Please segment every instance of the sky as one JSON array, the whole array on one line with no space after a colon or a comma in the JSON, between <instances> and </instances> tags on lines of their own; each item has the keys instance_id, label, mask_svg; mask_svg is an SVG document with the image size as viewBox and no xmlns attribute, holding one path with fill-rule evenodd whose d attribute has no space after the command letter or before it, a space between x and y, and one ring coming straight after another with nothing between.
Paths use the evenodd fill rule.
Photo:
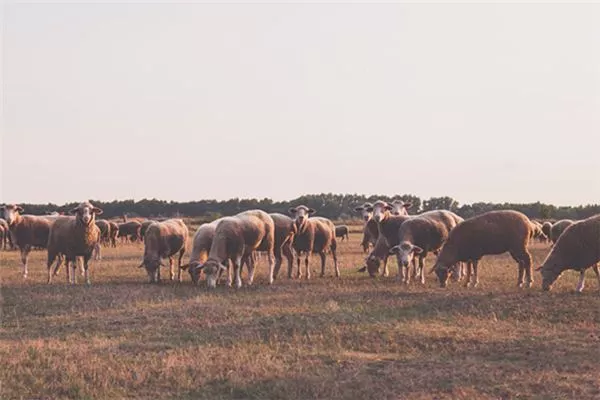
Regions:
<instances>
[{"instance_id":1,"label":"sky","mask_svg":"<svg viewBox=\"0 0 600 400\"><path fill-rule=\"evenodd\" d=\"M2 101L0 203L62 203L74 201L154 198L179 201L257 197L284 200L308 193L413 194L421 197L450 196L461 202L542 202L565 205L600 203L600 4L461 4L239 3L33 3L6 0L1 9Z\"/></svg>"}]
</instances>

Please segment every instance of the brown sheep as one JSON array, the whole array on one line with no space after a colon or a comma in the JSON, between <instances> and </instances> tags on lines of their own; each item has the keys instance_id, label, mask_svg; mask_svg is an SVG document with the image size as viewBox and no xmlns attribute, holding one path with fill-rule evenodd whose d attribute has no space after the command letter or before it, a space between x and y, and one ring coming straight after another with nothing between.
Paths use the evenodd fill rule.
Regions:
<instances>
[{"instance_id":1,"label":"brown sheep","mask_svg":"<svg viewBox=\"0 0 600 400\"><path fill-rule=\"evenodd\" d=\"M445 287L447 283L448 273L452 266L460 262L468 262L467 275L465 286L468 286L471 280L471 275L473 271L473 287L478 285L478 264L481 258L486 255L495 255L509 252L512 257L519 264L518 287L523 286L523 275L526 274L528 288L533 282L531 271L531 256L527 248L531 232L531 225L528 218L520 212L509 210L488 212L466 220L456 226L451 232L439 255L436 263L432 270L436 272L441 286Z\"/></svg>"},{"instance_id":2,"label":"brown sheep","mask_svg":"<svg viewBox=\"0 0 600 400\"><path fill-rule=\"evenodd\" d=\"M553 224L550 233L550 238L553 244L556 243L562 233L563 233L565 229L574 223L574 221L569 219L565 219L557 221Z\"/></svg>"},{"instance_id":3,"label":"brown sheep","mask_svg":"<svg viewBox=\"0 0 600 400\"><path fill-rule=\"evenodd\" d=\"M44 216L22 215L23 208L17 205L9 204L0 208L3 213L4 218L9 226L9 232L15 244L20 250L21 260L23 267L23 278L27 278L28 274L28 257L32 247L46 248L48 240L51 225L53 224L54 220Z\"/></svg>"},{"instance_id":4,"label":"brown sheep","mask_svg":"<svg viewBox=\"0 0 600 400\"><path fill-rule=\"evenodd\" d=\"M361 244L364 253L367 253L371 245L375 245L377 241L379 233L378 230L378 224L372 219L372 208L373 204L369 202L366 202L362 205L354 208L354 210L361 213L361 216L365 224L363 228L363 238ZM370 209L371 211L367 211Z\"/></svg>"},{"instance_id":5,"label":"brown sheep","mask_svg":"<svg viewBox=\"0 0 600 400\"><path fill-rule=\"evenodd\" d=\"M269 284L273 284L274 276L274 254L275 230L273 218L262 210L250 210L231 217L225 217L218 223L206 262L197 268L204 271L208 288L215 288L220 271L227 271L226 263L230 261L233 265L236 288L242 287L241 272L243 260L249 261L254 251L263 251L267 252L269 267ZM248 285L253 284L254 274L254 264L248 261Z\"/></svg>"},{"instance_id":6,"label":"brown sheep","mask_svg":"<svg viewBox=\"0 0 600 400\"><path fill-rule=\"evenodd\" d=\"M547 221L542 224L542 231L548 240L551 240L551 236L552 222Z\"/></svg>"},{"instance_id":7,"label":"brown sheep","mask_svg":"<svg viewBox=\"0 0 600 400\"><path fill-rule=\"evenodd\" d=\"M384 201L379 200L374 203L372 207L368 207L367 210L373 213L373 220L377 221L379 234L378 241L383 240L384 242L380 247L385 245L390 249L398 244L398 232L400 227L403 222L410 218L408 215L394 215L390 212L395 208ZM367 259L367 267L366 269L371 277L376 276L379 272L380 259L375 259L375 255L372 252ZM383 262L383 276L388 276L389 273L387 264L388 252L382 260ZM406 203L407 207L411 205Z\"/></svg>"},{"instance_id":8,"label":"brown sheep","mask_svg":"<svg viewBox=\"0 0 600 400\"><path fill-rule=\"evenodd\" d=\"M148 226L144 240L144 253L143 260L139 268L145 267L150 283L156 283L160 282L160 267L163 266L162 259L169 258L170 280L174 280L174 263L173 256L178 253L177 279L181 283L181 261L186 250L187 240L189 235L187 225L180 219L169 219L161 222L154 222Z\"/></svg>"},{"instance_id":9,"label":"brown sheep","mask_svg":"<svg viewBox=\"0 0 600 400\"><path fill-rule=\"evenodd\" d=\"M346 225L338 225L340 226L335 226L335 232L336 238L341 238L342 242L344 239L349 240L349 227Z\"/></svg>"},{"instance_id":10,"label":"brown sheep","mask_svg":"<svg viewBox=\"0 0 600 400\"><path fill-rule=\"evenodd\" d=\"M66 265L66 274L68 283L75 283L76 279L75 269L76 267L76 257L81 256L83 260L84 275L86 284L90 284L88 268L88 263L96 246L99 242L100 238L100 230L95 223L95 216L102 214L102 210L92 205L89 201L86 201L69 211L76 216L64 216L58 217L52 225L50 229L47 248L48 248L48 258L47 262L48 278L47 282L50 283L52 278L51 267L57 257L64 254ZM70 274L70 264L73 263L73 275ZM57 271L60 264L56 265L55 272Z\"/></svg>"},{"instance_id":11,"label":"brown sheep","mask_svg":"<svg viewBox=\"0 0 600 400\"><path fill-rule=\"evenodd\" d=\"M286 258L288 265L288 279L292 278L293 264L293 241L296 231L296 226L293 219L285 215L278 213L269 213L274 222L275 230L275 235L274 254L275 258L274 277L275 279L277 277L283 261L283 257Z\"/></svg>"},{"instance_id":12,"label":"brown sheep","mask_svg":"<svg viewBox=\"0 0 600 400\"><path fill-rule=\"evenodd\" d=\"M126 241L134 242L139 239L141 239L141 223L134 220L129 221L125 222L118 225L118 237L122 238Z\"/></svg>"},{"instance_id":13,"label":"brown sheep","mask_svg":"<svg viewBox=\"0 0 600 400\"><path fill-rule=\"evenodd\" d=\"M331 251L334 264L335 276L340 278L340 271L338 266L337 253L337 244L335 236L335 227L329 219L318 217L308 217L316 211L303 205L288 209L294 219L297 231L293 241L293 247L296 252L297 262L297 277L301 279L302 275L300 265L301 254L305 254L305 267L306 279L310 279L310 266L309 268L310 257L312 253L319 254L321 259L321 277L325 277L325 271L326 255L327 251Z\"/></svg>"},{"instance_id":14,"label":"brown sheep","mask_svg":"<svg viewBox=\"0 0 600 400\"><path fill-rule=\"evenodd\" d=\"M119 226L116 222L110 221L109 220L110 232L110 244L114 249L117 245L117 240L119 233Z\"/></svg>"},{"instance_id":15,"label":"brown sheep","mask_svg":"<svg viewBox=\"0 0 600 400\"><path fill-rule=\"evenodd\" d=\"M542 277L542 289L545 291L551 290L554 283L563 272L568 269L572 269L580 272L580 278L575 291L580 292L584 289L584 281L585 271L591 266L598 280L600 287L600 274L597 263L600 261L600 215L596 215L584 220L569 225L558 238L552 249L541 266L537 270L541 271Z\"/></svg>"},{"instance_id":16,"label":"brown sheep","mask_svg":"<svg viewBox=\"0 0 600 400\"><path fill-rule=\"evenodd\" d=\"M390 254L396 254L398 263L399 273L398 277L405 283L409 283L410 276L408 269L410 264L413 263L414 270L418 275L422 284L425 284L424 263L424 259L429 252L438 253L453 228L459 223L463 221L461 217L449 211L443 210L436 210L423 213L407 220L401 224L398 234L398 240L399 244L390 249ZM419 266L417 271L416 264L417 257L418 258ZM406 269L406 272L399 272Z\"/></svg>"}]
</instances>

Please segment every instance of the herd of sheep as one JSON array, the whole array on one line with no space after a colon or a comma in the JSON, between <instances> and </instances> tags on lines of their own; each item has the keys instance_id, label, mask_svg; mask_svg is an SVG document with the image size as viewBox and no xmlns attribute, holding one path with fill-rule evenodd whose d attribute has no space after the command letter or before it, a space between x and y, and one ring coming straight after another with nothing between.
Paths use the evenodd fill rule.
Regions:
<instances>
[{"instance_id":1,"label":"herd of sheep","mask_svg":"<svg viewBox=\"0 0 600 400\"><path fill-rule=\"evenodd\" d=\"M140 268L145 268L150 283L160 282L160 271L165 259L169 260L170 279L181 280L181 271L188 271L192 281L198 283L203 273L208 288L215 288L223 273L227 274L227 285L242 286L241 269L246 266L248 286L253 283L256 262L261 255L267 256L269 285L275 281L285 258L287 262L287 276L310 279L310 257L318 253L321 263L321 276L325 275L327 254L331 255L336 278L340 276L337 249L337 238L348 239L348 226L335 226L330 219L314 216L315 210L302 205L289 209L290 216L258 210L250 210L202 224L194 234L189 260L185 265L182 260L188 249L189 230L182 219L169 219L161 221L126 221L120 224L95 218L103 211L87 201L70 210L69 216L55 214L42 216L26 215L22 207L12 204L0 207L0 248L17 247L20 251L24 277L28 276L28 256L32 248L46 248L48 256L47 260L48 284L64 262L68 283L74 283L78 256L82 259L83 272L86 283L90 283L88 268L91 257L100 258L101 246L116 246L119 238L125 241L144 240L144 253ZM534 239L552 241L552 249L540 267L543 290L549 290L564 270L571 269L581 272L577 292L583 291L585 271L591 267L596 274L600 287L600 274L596 263L600 260L600 214L580 221L562 220L555 223L533 221L520 212L509 210L488 212L466 220L448 210L437 210L409 216L410 203L377 201L354 208L364 219L362 247L367 256L362 271L374 277L381 273L388 276L388 258L395 255L398 267L398 280L406 284L413 278L425 283L425 258L432 252L437 258L431 270L437 277L441 286L445 288L449 279L464 280L464 286L478 285L478 264L483 256L509 253L518 265L518 286L531 287L533 282L532 261L527 245ZM296 271L294 275L294 257L296 261Z\"/></svg>"}]
</instances>

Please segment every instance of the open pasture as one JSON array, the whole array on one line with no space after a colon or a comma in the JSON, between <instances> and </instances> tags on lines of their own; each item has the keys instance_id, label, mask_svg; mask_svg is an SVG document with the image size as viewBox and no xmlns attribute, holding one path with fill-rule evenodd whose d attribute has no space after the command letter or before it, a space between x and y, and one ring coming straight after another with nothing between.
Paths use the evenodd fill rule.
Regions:
<instances>
[{"instance_id":1,"label":"open pasture","mask_svg":"<svg viewBox=\"0 0 600 400\"><path fill-rule=\"evenodd\" d=\"M484 258L480 270L480 286L466 289L453 281L447 289L440 289L433 274L428 274L425 287L415 282L406 287L396 282L396 262L391 260L390 277L374 279L356 272L364 257L359 246L360 234L353 231L348 242L338 242L342 278L335 280L330 256L324 278L318 278L319 257L312 257L313 280L287 280L285 262L273 287L266 284L266 259L259 261L255 285L237 290L221 286L214 291L192 286L187 272L182 283L148 284L145 270L137 268L142 258L142 243L103 249L103 261L91 261L91 286L84 285L81 275L76 286L66 285L64 266L52 285L46 285L45 251L33 251L30 258L30 277L23 281L17 252L0 252L1 307L0 354L0 398L237 398L244 399L377 398L446 399L521 398L600 398L600 313L597 281L590 270L584 294L573 293L579 274L567 271L549 294L540 291L540 276L536 271L534 287L529 290L516 288L517 266L508 255ZM536 243L531 247L535 266L539 266L550 247Z\"/></svg>"}]
</instances>

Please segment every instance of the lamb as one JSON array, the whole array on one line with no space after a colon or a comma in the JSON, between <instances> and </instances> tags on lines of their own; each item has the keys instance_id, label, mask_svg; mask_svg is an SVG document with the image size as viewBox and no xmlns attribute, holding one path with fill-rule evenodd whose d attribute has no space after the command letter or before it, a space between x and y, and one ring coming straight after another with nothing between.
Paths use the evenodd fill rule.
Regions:
<instances>
[{"instance_id":1,"label":"lamb","mask_svg":"<svg viewBox=\"0 0 600 400\"><path fill-rule=\"evenodd\" d=\"M363 252L366 253L371 245L375 246L378 238L379 233L378 229L378 225L372 218L372 209L373 203L366 202L361 206L355 207L354 210L361 213L362 218L365 222L363 229L363 238L361 242L361 246L363 247Z\"/></svg>"},{"instance_id":2,"label":"lamb","mask_svg":"<svg viewBox=\"0 0 600 400\"><path fill-rule=\"evenodd\" d=\"M48 251L47 270L48 268L48 278L47 283L50 284L52 278L51 267L57 257L64 254L66 265L66 274L68 283L75 283L76 279L75 273L76 263L76 257L83 256L83 261L84 275L86 284L90 284L88 268L88 263L96 246L100 240L100 229L95 225L95 216L102 214L102 210L92 205L89 201L86 201L69 211L76 216L62 216L57 218L50 228L47 247ZM70 274L70 263L73 263L73 275ZM57 271L60 264L59 262L54 270Z\"/></svg>"},{"instance_id":3,"label":"lamb","mask_svg":"<svg viewBox=\"0 0 600 400\"><path fill-rule=\"evenodd\" d=\"M227 270L225 263L231 261L233 265L235 278L235 284L238 289L242 286L241 274L242 262L250 257L254 251L263 251L267 252L269 267L269 284L273 284L274 276L274 253L275 231L274 221L270 215L260 210L250 210L231 217L225 217L218 223L206 262L195 269L204 271L208 288L216 287L219 272ZM254 274L254 263L248 262L248 285L253 284Z\"/></svg>"},{"instance_id":4,"label":"lamb","mask_svg":"<svg viewBox=\"0 0 600 400\"><path fill-rule=\"evenodd\" d=\"M449 269L458 262L469 262L465 286L469 286L471 279L471 273L473 273L473 287L478 285L478 264L483 255L494 255L509 252L513 259L517 262L519 267L518 286L523 287L523 275L526 274L528 288L533 282L531 271L532 258L527 248L531 232L531 225L528 218L520 212L509 210L488 212L466 220L456 226L450 233L444 245L432 270L438 277L441 287L446 287Z\"/></svg>"},{"instance_id":5,"label":"lamb","mask_svg":"<svg viewBox=\"0 0 600 400\"><path fill-rule=\"evenodd\" d=\"M419 275L421 283L425 284L424 265L424 259L429 252L438 253L444 243L447 239L450 232L457 224L463 221L461 217L449 211L443 210L436 210L424 213L409 219L402 223L399 229L398 236L398 240L399 244L393 247L389 250L390 254L396 254L399 270L399 277L405 283L409 283L409 276L408 269L411 262L416 268L416 257L418 257L419 269L415 268L415 276ZM406 269L406 273L400 271Z\"/></svg>"},{"instance_id":6,"label":"lamb","mask_svg":"<svg viewBox=\"0 0 600 400\"><path fill-rule=\"evenodd\" d=\"M542 272L542 289L545 291L550 291L554 283L565 270L570 269L580 272L580 277L576 289L577 292L581 292L584 288L584 283L585 271L591 266L600 284L600 274L597 263L600 261L600 214L569 225L559 237L555 244L543 263L537 270Z\"/></svg>"},{"instance_id":7,"label":"lamb","mask_svg":"<svg viewBox=\"0 0 600 400\"><path fill-rule=\"evenodd\" d=\"M301 254L305 254L305 267L306 279L310 279L310 271L309 264L311 253L318 253L321 258L321 278L325 275L326 252L330 250L333 258L336 277L340 277L337 256L337 244L335 236L335 225L328 219L320 217L308 217L316 211L303 205L288 209L290 213L293 217L295 222L297 232L293 242L293 247L297 254L297 267L298 265L297 277L301 279L302 275L300 265Z\"/></svg>"},{"instance_id":8,"label":"lamb","mask_svg":"<svg viewBox=\"0 0 600 400\"><path fill-rule=\"evenodd\" d=\"M23 208L14 204L9 204L0 208L9 227L9 234L14 241L14 244L19 248L23 267L23 278L27 278L28 274L28 257L32 247L46 248L49 236L50 228L54 221L52 221L44 216L22 215Z\"/></svg>"},{"instance_id":9,"label":"lamb","mask_svg":"<svg viewBox=\"0 0 600 400\"><path fill-rule=\"evenodd\" d=\"M177 275L178 282L181 282L181 261L186 251L189 233L186 224L180 219L169 219L161 222L154 222L148 226L144 240L144 253L143 260L139 268L145 267L149 279L149 283L156 283L160 282L160 267L163 266L161 259L165 258L169 258L170 280L174 280L173 256L179 252L178 260Z\"/></svg>"},{"instance_id":10,"label":"lamb","mask_svg":"<svg viewBox=\"0 0 600 400\"><path fill-rule=\"evenodd\" d=\"M116 223L112 221L107 221L109 222L110 230L110 243L114 249L115 246L116 248L117 239L119 235L119 225Z\"/></svg>"},{"instance_id":11,"label":"lamb","mask_svg":"<svg viewBox=\"0 0 600 400\"><path fill-rule=\"evenodd\" d=\"M278 213L269 213L274 222L275 231L274 238L274 254L275 258L274 277L276 279L283 261L283 257L287 258L288 268L288 279L292 279L293 261L293 240L296 233L296 226L293 219L285 215Z\"/></svg>"},{"instance_id":12,"label":"lamb","mask_svg":"<svg viewBox=\"0 0 600 400\"><path fill-rule=\"evenodd\" d=\"M129 240L133 242L141 238L141 223L134 220L129 221L125 222L118 225L118 237L124 238L125 242Z\"/></svg>"},{"instance_id":13,"label":"lamb","mask_svg":"<svg viewBox=\"0 0 600 400\"><path fill-rule=\"evenodd\" d=\"M550 233L550 238L553 244L555 244L562 233L563 233L565 229L574 223L574 221L569 219L565 219L557 221L553 224Z\"/></svg>"},{"instance_id":14,"label":"lamb","mask_svg":"<svg viewBox=\"0 0 600 400\"><path fill-rule=\"evenodd\" d=\"M340 237L343 242L344 239L349 240L349 227L346 225L338 225L340 226L335 226L335 234L336 238Z\"/></svg>"}]
</instances>

